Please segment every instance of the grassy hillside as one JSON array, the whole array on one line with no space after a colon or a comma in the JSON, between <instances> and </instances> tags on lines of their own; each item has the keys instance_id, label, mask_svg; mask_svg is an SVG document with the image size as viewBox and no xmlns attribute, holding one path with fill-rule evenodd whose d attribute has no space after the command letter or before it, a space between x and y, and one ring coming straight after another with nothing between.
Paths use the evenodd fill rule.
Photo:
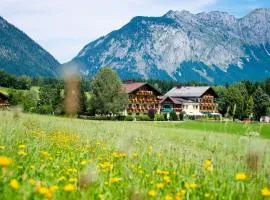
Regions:
<instances>
[{"instance_id":1,"label":"grassy hillside","mask_svg":"<svg viewBox=\"0 0 270 200\"><path fill-rule=\"evenodd\" d=\"M0 199L116 199L246 199L263 199L261 190L266 187L270 187L269 179L270 169L270 156L269 140L238 135L204 131L205 124L201 123L201 130L190 129L193 125L200 126L191 122L178 124L174 123L133 122L91 121L33 115L17 114L0 112L0 157L0 163L3 169L0 173ZM12 159L12 163L2 161L7 158ZM254 162L258 157L258 167ZM262 192L267 195L267 188Z\"/></svg>"},{"instance_id":2,"label":"grassy hillside","mask_svg":"<svg viewBox=\"0 0 270 200\"><path fill-rule=\"evenodd\" d=\"M6 95L8 95L8 91L9 89L4 87L0 87L0 92Z\"/></svg>"}]
</instances>

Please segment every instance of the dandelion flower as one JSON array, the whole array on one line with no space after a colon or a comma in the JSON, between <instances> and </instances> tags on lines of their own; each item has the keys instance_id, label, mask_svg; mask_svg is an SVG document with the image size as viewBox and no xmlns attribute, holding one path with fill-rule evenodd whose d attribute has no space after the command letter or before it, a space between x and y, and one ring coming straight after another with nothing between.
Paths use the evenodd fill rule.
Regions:
<instances>
[{"instance_id":1,"label":"dandelion flower","mask_svg":"<svg viewBox=\"0 0 270 200\"><path fill-rule=\"evenodd\" d=\"M156 195L156 191L154 190L150 190L148 193L149 196L151 197L155 197Z\"/></svg>"},{"instance_id":2,"label":"dandelion flower","mask_svg":"<svg viewBox=\"0 0 270 200\"><path fill-rule=\"evenodd\" d=\"M239 181L243 181L247 180L248 177L247 177L246 173L242 172L238 173L237 173L235 177L236 180Z\"/></svg>"},{"instance_id":3,"label":"dandelion flower","mask_svg":"<svg viewBox=\"0 0 270 200\"><path fill-rule=\"evenodd\" d=\"M4 156L0 156L0 166L5 167L6 167L12 164L13 163L12 159L9 158Z\"/></svg>"},{"instance_id":4,"label":"dandelion flower","mask_svg":"<svg viewBox=\"0 0 270 200\"><path fill-rule=\"evenodd\" d=\"M160 189L164 188L164 184L162 183L158 183L157 185L156 183L156 188Z\"/></svg>"},{"instance_id":5,"label":"dandelion flower","mask_svg":"<svg viewBox=\"0 0 270 200\"><path fill-rule=\"evenodd\" d=\"M193 189L197 188L197 184L195 183L185 183L185 187L188 189Z\"/></svg>"},{"instance_id":6,"label":"dandelion flower","mask_svg":"<svg viewBox=\"0 0 270 200\"><path fill-rule=\"evenodd\" d=\"M82 165L86 165L87 163L86 159L85 161L84 159L83 162L82 160L80 164Z\"/></svg>"},{"instance_id":7,"label":"dandelion flower","mask_svg":"<svg viewBox=\"0 0 270 200\"><path fill-rule=\"evenodd\" d=\"M63 190L67 192L71 192L77 189L76 188L73 184L68 184L66 185L65 185L63 189L65 189Z\"/></svg>"},{"instance_id":8,"label":"dandelion flower","mask_svg":"<svg viewBox=\"0 0 270 200\"><path fill-rule=\"evenodd\" d=\"M213 170L213 166L211 160L205 160L203 164L203 168L208 171L212 171Z\"/></svg>"},{"instance_id":9,"label":"dandelion flower","mask_svg":"<svg viewBox=\"0 0 270 200\"><path fill-rule=\"evenodd\" d=\"M19 149L25 149L27 146L23 144L21 144L20 146L19 144Z\"/></svg>"},{"instance_id":10,"label":"dandelion flower","mask_svg":"<svg viewBox=\"0 0 270 200\"><path fill-rule=\"evenodd\" d=\"M53 185L49 187L49 189L52 193L53 192L59 189L59 187L57 185Z\"/></svg>"},{"instance_id":11,"label":"dandelion flower","mask_svg":"<svg viewBox=\"0 0 270 200\"><path fill-rule=\"evenodd\" d=\"M168 176L164 176L163 179L165 183L170 183L171 181L170 177Z\"/></svg>"},{"instance_id":12,"label":"dandelion flower","mask_svg":"<svg viewBox=\"0 0 270 200\"><path fill-rule=\"evenodd\" d=\"M17 180L16 179L12 179L10 182L10 186L14 189L18 189L19 188L19 184Z\"/></svg>"},{"instance_id":13,"label":"dandelion flower","mask_svg":"<svg viewBox=\"0 0 270 200\"><path fill-rule=\"evenodd\" d=\"M69 181L71 183L75 183L79 180L76 178L70 178Z\"/></svg>"},{"instance_id":14,"label":"dandelion flower","mask_svg":"<svg viewBox=\"0 0 270 200\"><path fill-rule=\"evenodd\" d=\"M109 180L113 183L115 183L119 182L123 179L117 177L114 177Z\"/></svg>"},{"instance_id":15,"label":"dandelion flower","mask_svg":"<svg viewBox=\"0 0 270 200\"><path fill-rule=\"evenodd\" d=\"M51 198L52 196L52 194L50 190L46 187L40 187L39 186L38 191L41 195L43 195L48 198Z\"/></svg>"},{"instance_id":16,"label":"dandelion flower","mask_svg":"<svg viewBox=\"0 0 270 200\"><path fill-rule=\"evenodd\" d=\"M270 189L266 187L262 189L261 192L262 196L266 197L270 197Z\"/></svg>"},{"instance_id":17,"label":"dandelion flower","mask_svg":"<svg viewBox=\"0 0 270 200\"><path fill-rule=\"evenodd\" d=\"M173 197L169 195L166 195L165 198L165 200L173 200Z\"/></svg>"}]
</instances>

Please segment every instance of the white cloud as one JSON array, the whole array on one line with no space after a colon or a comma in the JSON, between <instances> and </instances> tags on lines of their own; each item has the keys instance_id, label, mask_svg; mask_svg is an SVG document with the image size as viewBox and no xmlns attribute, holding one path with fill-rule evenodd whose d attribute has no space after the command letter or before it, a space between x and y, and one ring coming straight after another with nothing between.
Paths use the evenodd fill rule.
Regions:
<instances>
[{"instance_id":1,"label":"white cloud","mask_svg":"<svg viewBox=\"0 0 270 200\"><path fill-rule=\"evenodd\" d=\"M206 10L208 6L215 4L216 0L97 0L41 0L0 0L0 12L3 17L26 33L56 57L59 61L64 62L68 61L74 57L84 45L97 38L119 28L129 21L133 16L160 16L164 14L169 10L180 10L184 9L195 12Z\"/></svg>"}]
</instances>

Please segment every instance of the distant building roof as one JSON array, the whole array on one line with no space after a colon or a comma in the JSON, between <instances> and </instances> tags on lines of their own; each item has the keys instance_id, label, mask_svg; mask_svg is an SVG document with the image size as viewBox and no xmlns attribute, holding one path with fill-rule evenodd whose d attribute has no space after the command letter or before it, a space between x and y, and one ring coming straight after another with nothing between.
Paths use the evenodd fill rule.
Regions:
<instances>
[{"instance_id":1,"label":"distant building roof","mask_svg":"<svg viewBox=\"0 0 270 200\"><path fill-rule=\"evenodd\" d=\"M0 92L0 98L4 100L7 100L8 98L6 95Z\"/></svg>"},{"instance_id":2,"label":"distant building roof","mask_svg":"<svg viewBox=\"0 0 270 200\"><path fill-rule=\"evenodd\" d=\"M148 86L158 93L158 95L162 95L160 94L162 93L155 88L149 84L148 83L140 82L134 82L130 83L127 83L123 84L124 91L128 93L128 94L133 92L146 85Z\"/></svg>"},{"instance_id":3,"label":"distant building roof","mask_svg":"<svg viewBox=\"0 0 270 200\"><path fill-rule=\"evenodd\" d=\"M123 85L125 92L130 93L136 90L137 89L138 89L146 84L147 83L139 82L136 82L132 83L127 83L123 84Z\"/></svg>"},{"instance_id":4,"label":"distant building roof","mask_svg":"<svg viewBox=\"0 0 270 200\"><path fill-rule=\"evenodd\" d=\"M183 87L175 87L173 88L165 94L165 96L178 97L201 97L206 91L211 90L214 92L214 93L216 97L216 94L212 88L208 86L185 86Z\"/></svg>"},{"instance_id":5,"label":"distant building roof","mask_svg":"<svg viewBox=\"0 0 270 200\"><path fill-rule=\"evenodd\" d=\"M161 101L160 100L161 105L166 99L170 99L173 103L177 105L178 104L194 103L196 103L196 102L189 100L177 97L165 96L164 95Z\"/></svg>"}]
</instances>

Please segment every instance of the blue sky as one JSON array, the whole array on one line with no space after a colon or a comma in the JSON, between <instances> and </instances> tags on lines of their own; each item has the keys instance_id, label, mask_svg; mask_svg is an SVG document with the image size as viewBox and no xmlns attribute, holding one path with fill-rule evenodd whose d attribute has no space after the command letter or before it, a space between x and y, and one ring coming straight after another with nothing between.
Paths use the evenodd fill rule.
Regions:
<instances>
[{"instance_id":1,"label":"blue sky","mask_svg":"<svg viewBox=\"0 0 270 200\"><path fill-rule=\"evenodd\" d=\"M70 60L87 44L100 36L105 35L113 30L118 29L129 21L133 16L160 16L171 10L187 10L193 13L204 12L216 10L228 12L238 17L242 17L252 10L259 7L270 8L270 0L97 0L14 0L0 0L0 15L22 30L52 54L57 59L61 62L66 62Z\"/></svg>"},{"instance_id":2,"label":"blue sky","mask_svg":"<svg viewBox=\"0 0 270 200\"><path fill-rule=\"evenodd\" d=\"M214 4L209 6L208 10L217 10L229 12L234 15L238 17L242 17L251 11L256 8L270 8L270 0L219 0Z\"/></svg>"}]
</instances>

